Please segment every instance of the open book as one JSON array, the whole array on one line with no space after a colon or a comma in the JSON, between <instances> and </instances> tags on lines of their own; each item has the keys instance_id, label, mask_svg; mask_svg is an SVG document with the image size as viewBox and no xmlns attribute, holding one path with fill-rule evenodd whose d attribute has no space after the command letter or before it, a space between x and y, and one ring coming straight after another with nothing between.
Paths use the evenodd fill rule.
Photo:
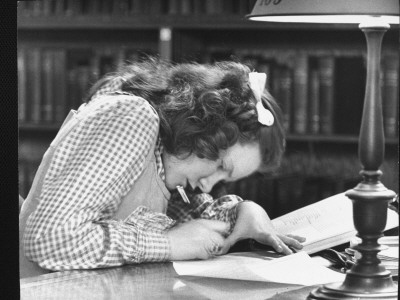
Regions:
<instances>
[{"instance_id":1,"label":"open book","mask_svg":"<svg viewBox=\"0 0 400 300\"><path fill-rule=\"evenodd\" d=\"M332 247L349 242L356 234L353 221L353 211L352 202L344 193L340 193L289 213L272 220L272 222L277 231L282 234L293 234L305 237L307 240L303 243L304 247L302 250L310 254ZM389 230L398 226L399 222L398 214L388 208L388 213L387 222L385 230Z\"/></svg>"}]
</instances>

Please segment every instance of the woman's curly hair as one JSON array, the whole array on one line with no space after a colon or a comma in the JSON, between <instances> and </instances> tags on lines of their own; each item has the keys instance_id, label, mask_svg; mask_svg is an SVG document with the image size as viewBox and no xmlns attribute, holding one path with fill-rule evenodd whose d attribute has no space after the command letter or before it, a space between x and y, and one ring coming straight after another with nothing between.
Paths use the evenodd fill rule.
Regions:
<instances>
[{"instance_id":1,"label":"woman's curly hair","mask_svg":"<svg viewBox=\"0 0 400 300\"><path fill-rule=\"evenodd\" d=\"M242 63L227 61L210 64L187 63L177 64L172 64L154 58L150 58L142 62L129 64L122 67L117 73L107 76L92 88L92 95L102 86L117 76L123 78L122 90L141 97L149 101L156 110L160 118L160 136L165 150L172 155L181 156L194 154L201 158L216 160L220 157L220 150L225 150L236 143L260 143L263 156L264 166L269 170L273 169L279 165L285 148L285 141L281 110L266 89L262 97L263 105L271 111L275 119L274 125L268 127L261 124L257 121L256 100L249 85L248 80L250 69Z\"/></svg>"}]
</instances>

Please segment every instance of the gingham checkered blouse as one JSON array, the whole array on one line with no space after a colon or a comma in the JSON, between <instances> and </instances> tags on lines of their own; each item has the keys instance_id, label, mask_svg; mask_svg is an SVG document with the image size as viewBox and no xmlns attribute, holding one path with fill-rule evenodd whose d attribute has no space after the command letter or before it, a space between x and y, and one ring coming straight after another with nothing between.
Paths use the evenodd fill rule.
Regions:
<instances>
[{"instance_id":1,"label":"gingham checkered blouse","mask_svg":"<svg viewBox=\"0 0 400 300\"><path fill-rule=\"evenodd\" d=\"M165 232L175 224L197 218L213 219L229 222L232 231L235 222L237 204L243 200L234 194L215 199L208 194L187 195L192 203L185 205L178 193L173 192L168 203L167 215L151 211L144 207L138 207L124 221L112 219L120 200L143 171L145 159L156 139L155 155L158 175L164 180L164 170L161 158L163 148L158 135L159 127L157 117L141 97L138 101L110 102L98 113L92 114L77 126L56 149L44 181L38 207L28 220L24 236L25 255L45 269L55 270L99 268L126 264L169 260L170 246ZM123 80L118 78L94 94L92 102L105 94L122 93L119 88Z\"/></svg>"}]
</instances>

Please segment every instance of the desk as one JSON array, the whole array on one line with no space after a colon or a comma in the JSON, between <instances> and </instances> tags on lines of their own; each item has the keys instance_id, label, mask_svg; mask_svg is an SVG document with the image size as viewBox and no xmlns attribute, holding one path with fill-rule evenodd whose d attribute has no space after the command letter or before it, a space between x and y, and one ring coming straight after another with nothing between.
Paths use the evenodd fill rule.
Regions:
<instances>
[{"instance_id":1,"label":"desk","mask_svg":"<svg viewBox=\"0 0 400 300\"><path fill-rule=\"evenodd\" d=\"M186 276L178 276L173 267L172 263L149 263L137 265L127 265L122 267L92 270L80 270L57 272L21 279L20 283L22 300L63 299L84 299L103 299L107 300L118 299L156 299L160 300L169 299L227 299L231 300L238 299L278 299L282 300L297 299L304 299L314 287L307 287L285 284L217 279Z\"/></svg>"}]
</instances>

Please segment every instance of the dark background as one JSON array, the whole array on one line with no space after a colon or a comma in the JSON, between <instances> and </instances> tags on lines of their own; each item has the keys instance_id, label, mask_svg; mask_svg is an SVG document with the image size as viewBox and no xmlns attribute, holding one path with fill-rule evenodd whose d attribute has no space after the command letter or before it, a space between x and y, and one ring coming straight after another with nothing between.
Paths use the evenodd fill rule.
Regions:
<instances>
[{"instance_id":1,"label":"dark background","mask_svg":"<svg viewBox=\"0 0 400 300\"><path fill-rule=\"evenodd\" d=\"M361 180L359 173L361 167L357 157L357 145L365 87L365 68L366 45L363 33L354 25L271 24L247 21L244 17L254 5L254 0L167 0L131 0L111 1L44 0L40 1L19 1L18 13L19 111L19 194L26 197L42 155L54 137L68 110L79 106L89 86L104 73L114 70L121 62L128 60L140 60L147 55L157 55L175 62L194 60L200 62L211 62L227 59L243 61L256 71L268 73L268 88L280 104L287 118L287 151L281 168L272 174L257 174L225 187L224 192L234 193L260 203L272 218L353 187ZM394 116L397 125L398 119L398 81L391 85L387 78L390 71L398 74L399 26L393 27L385 34L382 50L382 91L385 121ZM385 124L386 144L386 156L382 168L382 182L398 194L398 128L389 125ZM324 57L332 60L330 79L322 86L321 61ZM322 129L321 120L324 114L331 119L328 128ZM171 39L159 38L164 29L171 30ZM7 117L14 118L17 111L13 110ZM314 114L321 119L317 122L312 122ZM4 138L15 138L15 132ZM11 75L7 79L17 79Z\"/></svg>"}]
</instances>

